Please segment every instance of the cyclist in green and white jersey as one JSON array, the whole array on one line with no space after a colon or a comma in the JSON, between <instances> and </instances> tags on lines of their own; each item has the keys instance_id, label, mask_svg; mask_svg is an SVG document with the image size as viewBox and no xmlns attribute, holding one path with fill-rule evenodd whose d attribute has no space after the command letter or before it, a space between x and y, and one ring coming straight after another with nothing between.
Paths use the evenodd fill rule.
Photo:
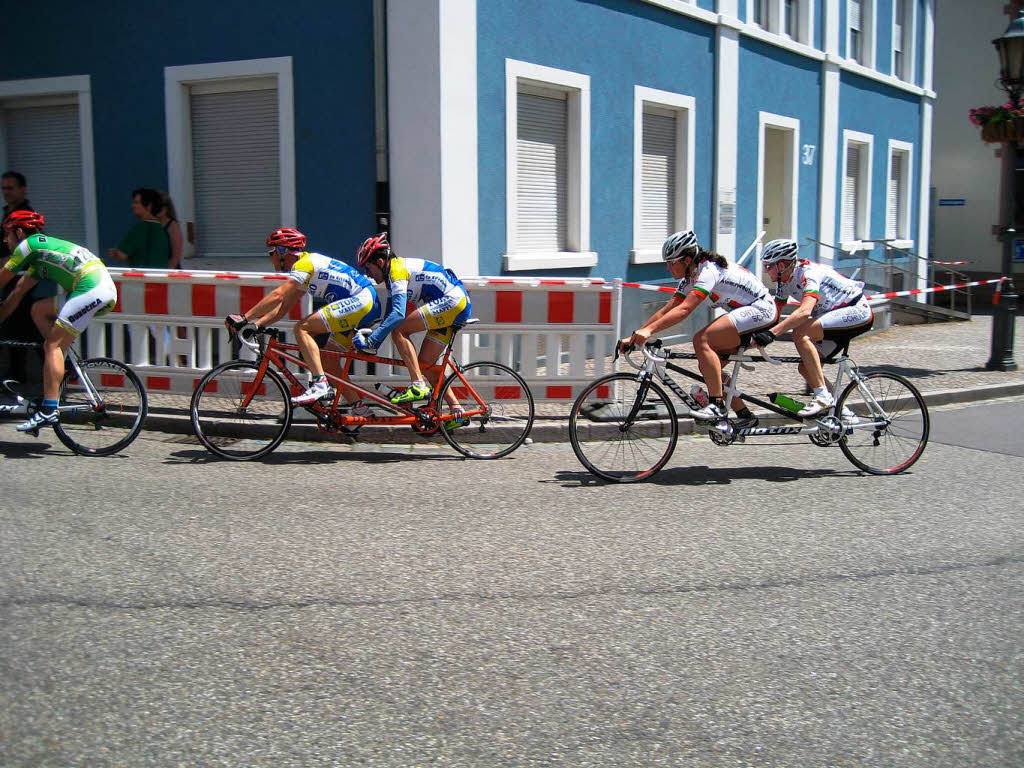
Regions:
<instances>
[{"instance_id":1,"label":"cyclist in green and white jersey","mask_svg":"<svg viewBox=\"0 0 1024 768\"><path fill-rule=\"evenodd\" d=\"M12 212L4 223L3 234L12 255L0 272L0 289L20 272L24 273L13 291L0 306L0 324L10 315L26 293L42 279L51 279L60 285L67 294L66 301L44 341L43 382L43 406L27 421L17 427L18 431L32 431L57 422L59 390L64 374L64 362L67 350L93 318L111 310L117 302L116 287L101 260L84 247L43 234L45 217L37 212L24 210Z\"/></svg>"}]
</instances>

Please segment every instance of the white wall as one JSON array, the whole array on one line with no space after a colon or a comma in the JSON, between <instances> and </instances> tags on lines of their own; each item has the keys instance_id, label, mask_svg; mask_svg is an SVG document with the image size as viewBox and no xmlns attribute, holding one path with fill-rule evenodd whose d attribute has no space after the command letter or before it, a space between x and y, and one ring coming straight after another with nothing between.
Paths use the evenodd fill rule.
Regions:
<instances>
[{"instance_id":1,"label":"white wall","mask_svg":"<svg viewBox=\"0 0 1024 768\"><path fill-rule=\"evenodd\" d=\"M1003 11L1005 0L937 0L935 15L934 86L937 95L933 121L932 184L935 189L934 259L943 260L971 259L975 263L961 268L971 271L998 272L1001 264L1001 244L991 233L991 226L999 221L1000 161L997 156L999 145L982 143L979 129L968 121L968 110L973 107L1004 104L1007 100L1007 94L996 85L999 67L997 53L990 41L1002 35L1010 20ZM938 207L938 199L964 198L967 203L962 207Z\"/></svg>"},{"instance_id":2,"label":"white wall","mask_svg":"<svg viewBox=\"0 0 1024 768\"><path fill-rule=\"evenodd\" d=\"M389 0L387 7L389 157L392 243L400 255L424 257L451 267L461 276L478 275L476 35L476 0Z\"/></svg>"}]
</instances>

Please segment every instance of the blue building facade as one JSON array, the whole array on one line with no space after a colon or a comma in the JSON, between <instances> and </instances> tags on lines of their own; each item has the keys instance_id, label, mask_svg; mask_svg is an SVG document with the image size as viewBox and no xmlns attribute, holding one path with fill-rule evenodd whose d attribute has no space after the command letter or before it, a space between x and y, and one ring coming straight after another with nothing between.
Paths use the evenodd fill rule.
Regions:
<instances>
[{"instance_id":1,"label":"blue building facade","mask_svg":"<svg viewBox=\"0 0 1024 768\"><path fill-rule=\"evenodd\" d=\"M196 251L224 259L258 254L267 223L298 225L318 249L346 257L367 232L386 219L397 251L441 260L463 274L586 276L646 281L664 278L656 243L669 231L692 227L707 246L756 269L756 238L794 237L810 258L852 265L864 256L885 260L884 239L908 252L927 253L933 0L375 0L346 4L299 0L284 13L272 2L208 5L186 0L127 21L122 11L62 2L46 2L47 13L62 20L43 49L28 36L12 37L0 68L0 133L8 167L20 158L47 172L24 146L35 108L63 98L78 106L80 156L81 206L81 237L96 249L112 245L129 225L129 191L136 186L169 188L194 230ZM27 8L9 10L14 28L30 28Z\"/></svg>"}]
</instances>

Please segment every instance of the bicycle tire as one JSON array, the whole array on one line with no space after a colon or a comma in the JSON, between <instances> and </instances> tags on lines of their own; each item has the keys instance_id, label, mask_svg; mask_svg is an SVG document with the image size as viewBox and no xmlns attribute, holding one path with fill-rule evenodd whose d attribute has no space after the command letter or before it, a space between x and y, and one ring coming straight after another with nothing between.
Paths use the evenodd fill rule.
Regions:
<instances>
[{"instance_id":1,"label":"bicycle tire","mask_svg":"<svg viewBox=\"0 0 1024 768\"><path fill-rule=\"evenodd\" d=\"M148 411L148 397L140 378L125 363L109 358L93 358L78 361L99 398L100 403L94 404L73 369L67 370L61 384L59 399L60 405L60 420L53 427L59 440L76 454L88 456L105 456L117 453L133 442L142 430Z\"/></svg>"},{"instance_id":2,"label":"bicycle tire","mask_svg":"<svg viewBox=\"0 0 1024 768\"><path fill-rule=\"evenodd\" d=\"M871 412L875 407L864 400L850 404L850 396L859 392L858 381L852 381L844 390L837 403L836 413L842 413L844 407L848 407L855 412L860 420L868 420L868 425L853 425L839 441L839 446L846 457L861 470L875 475L894 475L905 471L919 459L927 443L930 431L930 417L922 395L909 381L898 375L886 372L873 372L861 376L862 382L870 388L871 395L882 408L886 425L881 428L868 426L880 418L872 418Z\"/></svg>"},{"instance_id":3,"label":"bicycle tire","mask_svg":"<svg viewBox=\"0 0 1024 768\"><path fill-rule=\"evenodd\" d=\"M617 483L630 483L648 479L662 469L672 455L678 441L678 423L675 408L663 388L651 380L643 381L632 373L613 373L594 381L582 391L573 404L569 419L569 437L574 452L587 471L604 480ZM634 411L645 416L638 418L634 417L628 428L623 429L627 418ZM616 461L624 466L610 468Z\"/></svg>"},{"instance_id":4,"label":"bicycle tire","mask_svg":"<svg viewBox=\"0 0 1024 768\"><path fill-rule=\"evenodd\" d=\"M237 461L258 459L272 452L282 441L290 428L292 417L289 389L280 375L268 368L259 380L259 367L252 362L233 360L219 365L211 370L200 380L193 393L190 406L191 423L196 436L208 451L222 458ZM241 402L252 386L266 386L265 395L257 395L242 412Z\"/></svg>"},{"instance_id":5,"label":"bicycle tire","mask_svg":"<svg viewBox=\"0 0 1024 768\"><path fill-rule=\"evenodd\" d=\"M442 423L440 431L451 447L467 458L480 459L495 459L507 456L523 444L531 431L535 415L535 405L531 390L524 379L508 366L494 362L474 362L461 369L462 376L473 386L473 391L484 400L487 410L486 416L471 416L469 424L452 429L445 429L446 422ZM473 398L472 393L466 390L458 373L453 372L445 379L438 402L442 415L451 414L451 407L445 397L450 389L468 411L480 404L470 402Z\"/></svg>"}]
</instances>

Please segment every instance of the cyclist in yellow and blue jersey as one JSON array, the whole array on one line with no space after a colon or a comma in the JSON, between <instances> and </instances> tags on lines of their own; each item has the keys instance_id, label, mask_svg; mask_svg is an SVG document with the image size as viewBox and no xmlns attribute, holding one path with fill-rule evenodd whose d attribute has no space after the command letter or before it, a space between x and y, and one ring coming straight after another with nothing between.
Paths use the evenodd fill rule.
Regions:
<instances>
[{"instance_id":1,"label":"cyclist in yellow and blue jersey","mask_svg":"<svg viewBox=\"0 0 1024 768\"><path fill-rule=\"evenodd\" d=\"M374 282L386 284L390 292L390 312L372 333L358 332L353 341L357 349L376 349L390 334L399 354L409 370L411 386L391 399L396 405L429 399L441 372L433 365L452 337L455 325L464 324L471 316L471 302L467 291L453 271L433 262L418 258L402 258L393 252L385 232L365 240L358 252L358 264ZM425 330L427 333L417 357L410 335ZM449 402L455 415L459 413L458 403L449 389ZM418 310L406 316L408 302L416 303ZM461 419L455 418L454 425L459 427Z\"/></svg>"},{"instance_id":2,"label":"cyclist in yellow and blue jersey","mask_svg":"<svg viewBox=\"0 0 1024 768\"><path fill-rule=\"evenodd\" d=\"M278 228L267 237L266 244L270 249L269 254L276 271L288 272L288 279L243 315L230 315L226 322L234 331L251 322L261 327L273 324L285 316L292 306L308 292L318 309L295 324L294 330L301 355L310 367L313 377L310 387L304 392L292 398L292 404L299 405L334 396L334 391L327 381L315 336L330 333L330 342L345 350L351 349L353 335L358 328L367 328L380 319L381 307L373 284L355 268L339 260L305 250L307 242L305 235L293 228ZM356 415L368 415L370 409L358 402L356 392L345 387L342 393L350 403Z\"/></svg>"}]
</instances>

